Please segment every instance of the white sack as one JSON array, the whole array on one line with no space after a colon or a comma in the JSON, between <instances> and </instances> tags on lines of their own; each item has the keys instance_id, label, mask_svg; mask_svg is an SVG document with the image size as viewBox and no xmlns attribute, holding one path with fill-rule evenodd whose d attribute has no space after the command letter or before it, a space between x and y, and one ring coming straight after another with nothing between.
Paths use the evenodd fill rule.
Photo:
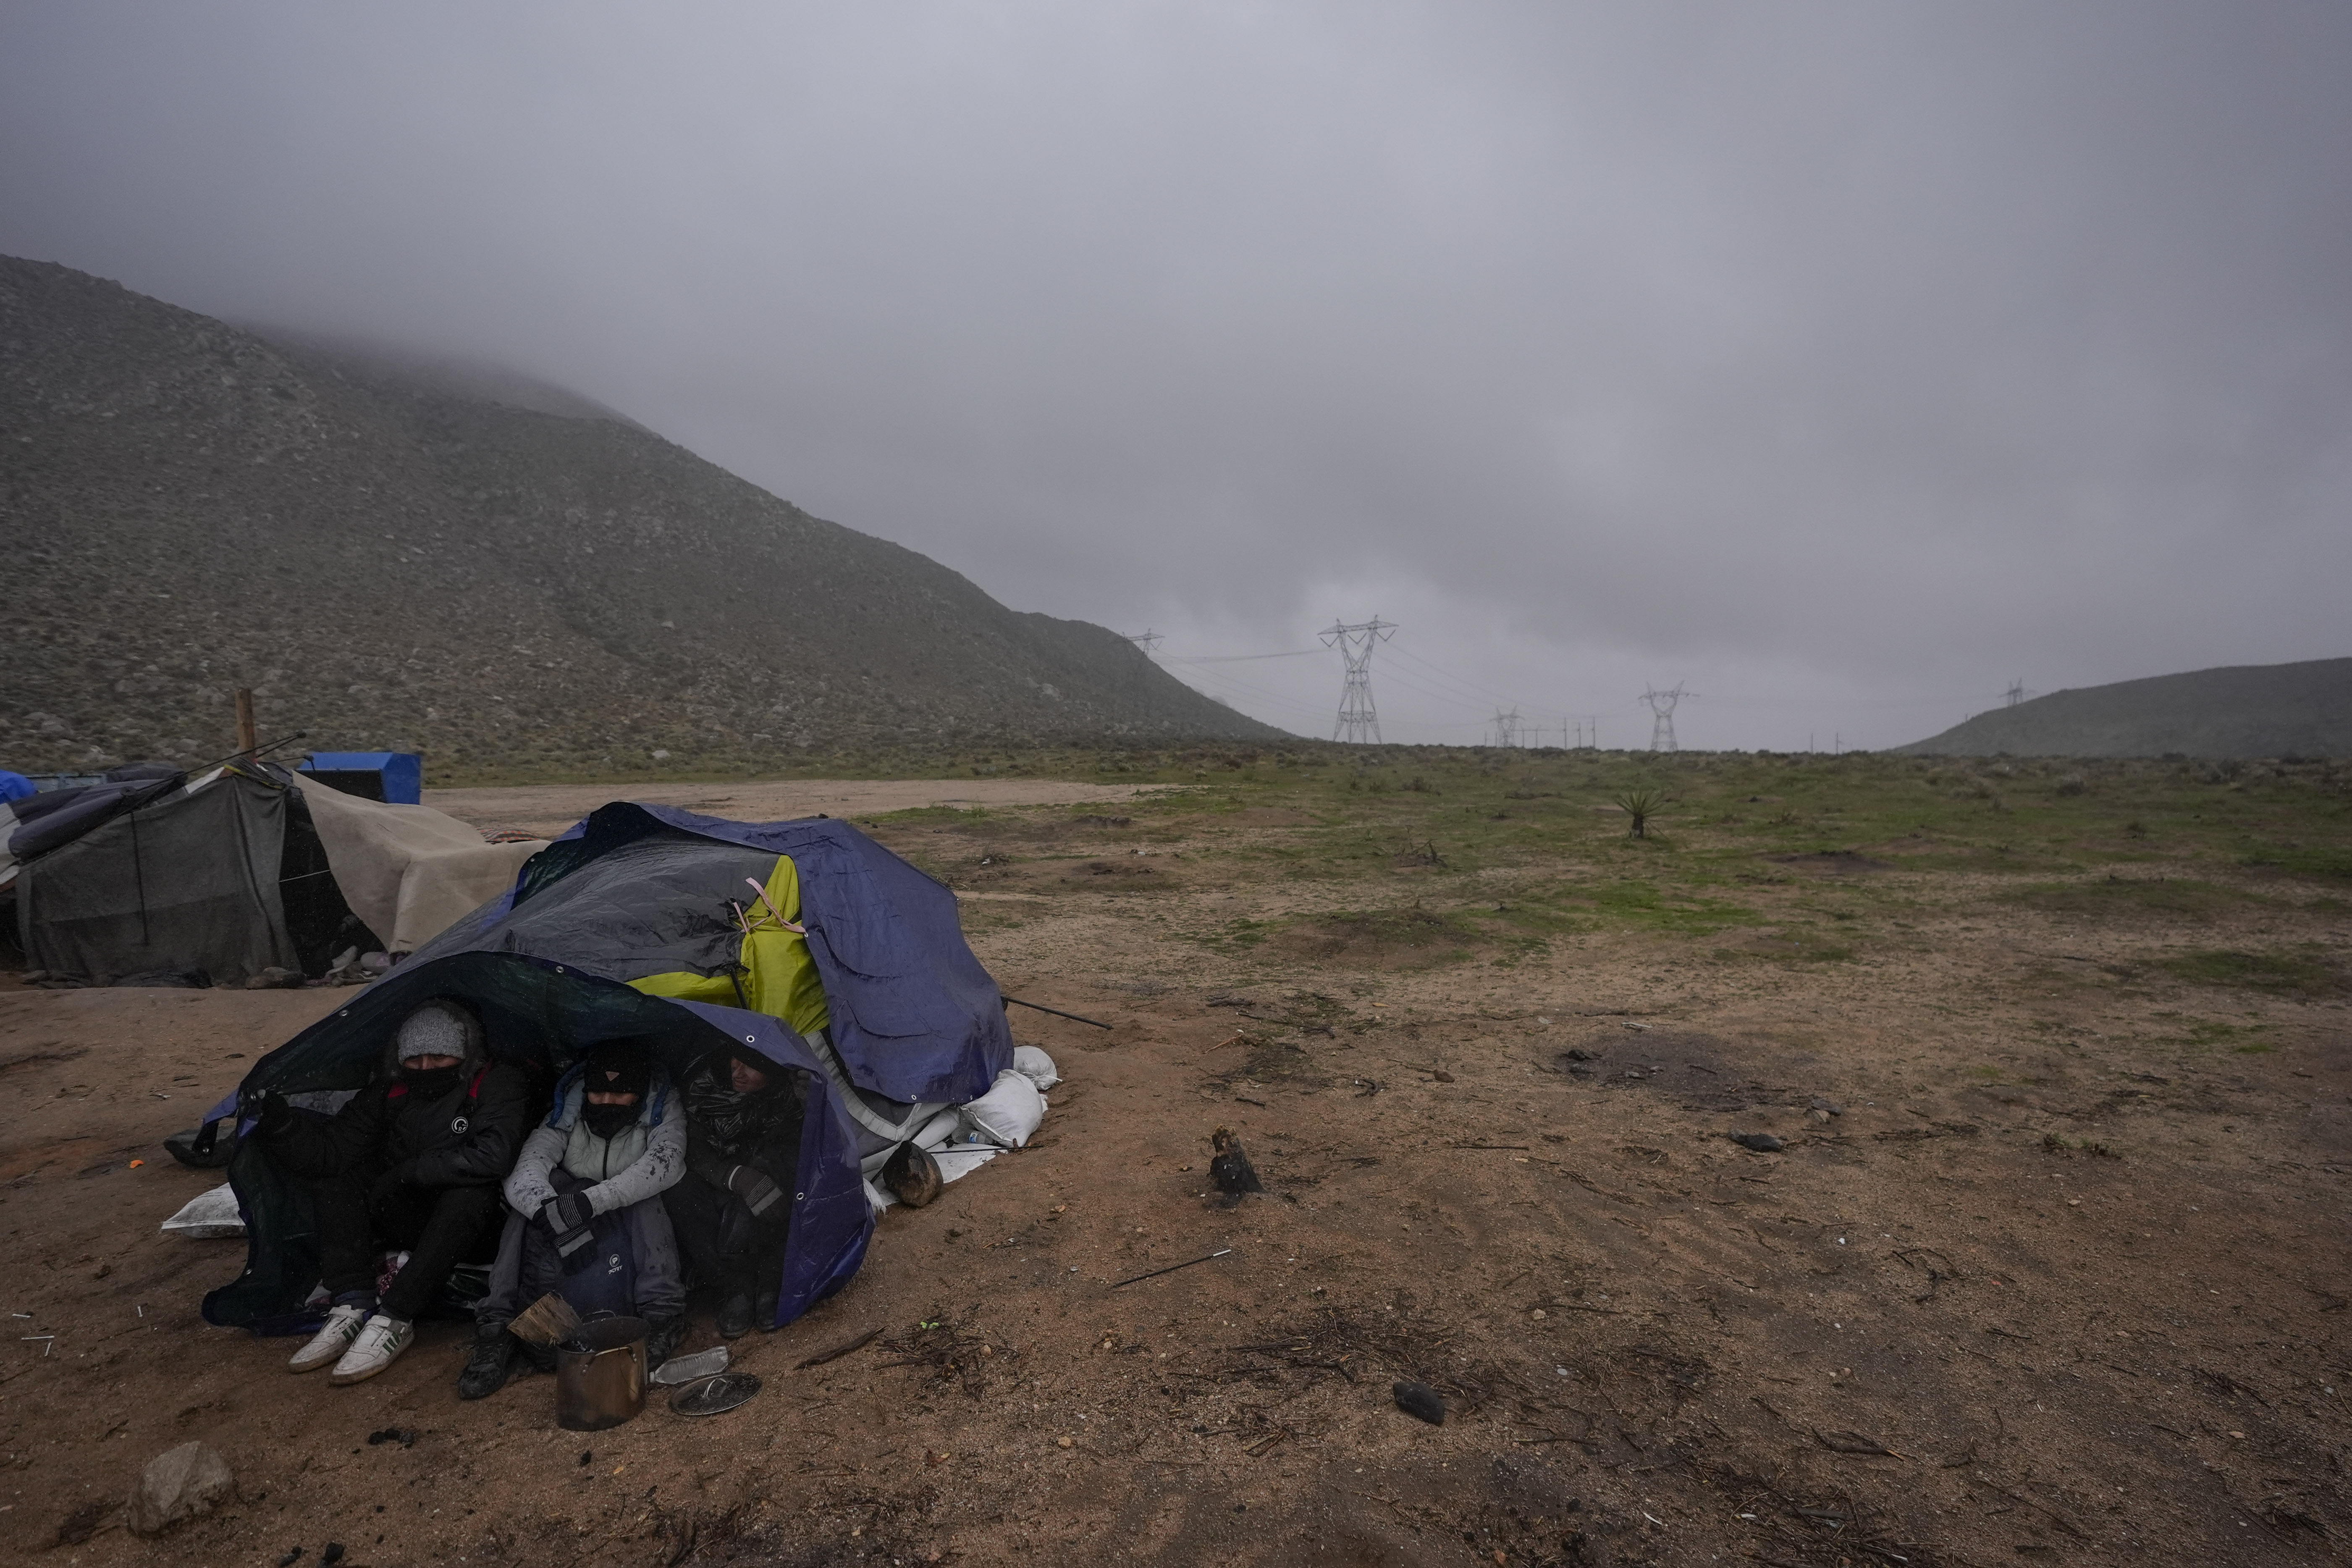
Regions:
<instances>
[{"instance_id":1,"label":"white sack","mask_svg":"<svg viewBox=\"0 0 2352 1568\"><path fill-rule=\"evenodd\" d=\"M395 953L412 952L452 924L508 890L522 863L545 846L545 841L488 845L475 827L423 805L391 805L365 800L295 772L338 886L351 910Z\"/></svg>"},{"instance_id":2,"label":"white sack","mask_svg":"<svg viewBox=\"0 0 2352 1568\"><path fill-rule=\"evenodd\" d=\"M1059 1080L1058 1071L1051 1057L1042 1048L1031 1046L1016 1046L1013 1057L1013 1068L1030 1079L1041 1092L1052 1089Z\"/></svg>"},{"instance_id":3,"label":"white sack","mask_svg":"<svg viewBox=\"0 0 2352 1568\"><path fill-rule=\"evenodd\" d=\"M204 1239L245 1236L246 1230L232 1185L225 1183L196 1196L160 1225L161 1231L190 1239Z\"/></svg>"},{"instance_id":4,"label":"white sack","mask_svg":"<svg viewBox=\"0 0 2352 1568\"><path fill-rule=\"evenodd\" d=\"M1000 1073L990 1091L959 1109L964 1127L987 1142L1013 1149L1024 1146L1041 1124L1047 1104L1034 1084L1022 1073L1008 1068Z\"/></svg>"},{"instance_id":5,"label":"white sack","mask_svg":"<svg viewBox=\"0 0 2352 1568\"><path fill-rule=\"evenodd\" d=\"M952 1107L936 1113L910 1140L919 1148L934 1152L946 1145L955 1138L961 1126L960 1111Z\"/></svg>"}]
</instances>

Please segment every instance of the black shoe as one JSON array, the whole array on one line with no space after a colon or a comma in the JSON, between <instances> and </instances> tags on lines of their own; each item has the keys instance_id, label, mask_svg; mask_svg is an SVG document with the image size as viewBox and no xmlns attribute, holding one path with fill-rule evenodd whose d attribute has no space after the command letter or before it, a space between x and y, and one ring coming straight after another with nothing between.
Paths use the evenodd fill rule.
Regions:
<instances>
[{"instance_id":1,"label":"black shoe","mask_svg":"<svg viewBox=\"0 0 2352 1568\"><path fill-rule=\"evenodd\" d=\"M475 1344L457 1382L457 1392L462 1400L478 1400L495 1393L506 1384L511 1372L517 1342L503 1321L478 1324Z\"/></svg>"},{"instance_id":2,"label":"black shoe","mask_svg":"<svg viewBox=\"0 0 2352 1568\"><path fill-rule=\"evenodd\" d=\"M718 1318L718 1331L721 1338L730 1341L740 1338L751 1328L753 1317L753 1301L749 1292L738 1291L728 1296L719 1309Z\"/></svg>"},{"instance_id":3,"label":"black shoe","mask_svg":"<svg viewBox=\"0 0 2352 1568\"><path fill-rule=\"evenodd\" d=\"M775 1331L779 1300L778 1292L773 1289L762 1289L758 1296L755 1310L756 1326L763 1332L771 1332Z\"/></svg>"},{"instance_id":4,"label":"black shoe","mask_svg":"<svg viewBox=\"0 0 2352 1568\"><path fill-rule=\"evenodd\" d=\"M555 1373L558 1364L556 1346L522 1342L520 1347L523 1366L530 1372L549 1374Z\"/></svg>"},{"instance_id":5,"label":"black shoe","mask_svg":"<svg viewBox=\"0 0 2352 1568\"><path fill-rule=\"evenodd\" d=\"M686 1337L688 1325L686 1314L680 1313L669 1317L648 1320L648 1331L646 1347L646 1364L648 1371L657 1368L674 1354Z\"/></svg>"}]
</instances>

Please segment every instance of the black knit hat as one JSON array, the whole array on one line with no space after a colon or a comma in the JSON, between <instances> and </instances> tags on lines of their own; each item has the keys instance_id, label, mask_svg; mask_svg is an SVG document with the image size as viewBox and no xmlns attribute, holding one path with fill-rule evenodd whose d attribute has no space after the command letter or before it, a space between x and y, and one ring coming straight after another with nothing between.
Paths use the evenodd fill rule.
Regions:
<instances>
[{"instance_id":1,"label":"black knit hat","mask_svg":"<svg viewBox=\"0 0 2352 1568\"><path fill-rule=\"evenodd\" d=\"M599 1042L590 1049L585 1061L582 1086L584 1092L619 1092L635 1094L642 1098L648 1092L652 1075L652 1052L648 1042L632 1037Z\"/></svg>"}]
</instances>

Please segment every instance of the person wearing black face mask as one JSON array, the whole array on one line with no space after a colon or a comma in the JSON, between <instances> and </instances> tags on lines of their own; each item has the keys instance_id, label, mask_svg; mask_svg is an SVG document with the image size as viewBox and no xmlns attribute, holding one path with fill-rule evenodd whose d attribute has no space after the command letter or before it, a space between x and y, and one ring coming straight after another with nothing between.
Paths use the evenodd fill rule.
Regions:
<instances>
[{"instance_id":1,"label":"person wearing black face mask","mask_svg":"<svg viewBox=\"0 0 2352 1568\"><path fill-rule=\"evenodd\" d=\"M674 1352L686 1331L685 1293L676 1239L660 1194L680 1178L687 1136L684 1111L654 1067L654 1041L621 1039L599 1043L560 1087L552 1113L528 1137L503 1189L509 1210L488 1293L476 1308L477 1339L457 1384L461 1399L483 1398L505 1384L520 1348L508 1327L519 1311L552 1289L583 1314L604 1310L647 1321L647 1367L656 1367Z\"/></svg>"},{"instance_id":2,"label":"person wearing black face mask","mask_svg":"<svg viewBox=\"0 0 2352 1568\"><path fill-rule=\"evenodd\" d=\"M289 1363L298 1373L332 1364L331 1384L352 1384L378 1374L414 1341L414 1320L438 1293L457 1264L486 1258L497 1236L500 1215L499 1183L509 1170L530 1114L530 1079L518 1068L490 1062L481 1022L469 1005L446 996L421 1004L397 1025L386 1051L388 1071L350 1099L331 1119L297 1110L279 1095L264 1100L255 1134L267 1155L299 1178L310 1178L320 1254L321 1283L331 1298L326 1324ZM378 1298L379 1269L385 1252L410 1253Z\"/></svg>"}]
</instances>

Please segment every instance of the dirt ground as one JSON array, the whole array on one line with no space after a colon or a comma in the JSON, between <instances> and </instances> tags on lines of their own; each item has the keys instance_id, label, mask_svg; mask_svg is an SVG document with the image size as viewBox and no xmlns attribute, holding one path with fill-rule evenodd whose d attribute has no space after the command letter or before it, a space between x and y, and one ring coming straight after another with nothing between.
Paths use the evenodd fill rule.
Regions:
<instances>
[{"instance_id":1,"label":"dirt ground","mask_svg":"<svg viewBox=\"0 0 2352 1568\"><path fill-rule=\"evenodd\" d=\"M0 1552L60 1563L259 1563L341 1542L347 1563L2268 1563L2330 1560L2352 1536L2346 1411L2352 1096L2341 974L2352 910L2313 885L2216 862L2159 898L2161 871L2084 872L2022 900L2007 872L1907 863L1884 842L1766 859L1736 846L1738 925L1599 915L1511 947L1496 921L1622 852L1565 801L1555 848L1486 858L1383 841L1376 868L1351 880L1320 869L1349 825L1324 805L1247 805L1178 801L1111 816L1055 808L881 817L873 831L959 886L976 948L1010 993L1109 1021L1107 1032L1015 1009L1015 1028L1064 1070L1041 1139L880 1226L863 1274L804 1321L736 1347L765 1389L737 1413L695 1421L659 1409L593 1437L554 1427L551 1379L525 1378L478 1405L453 1395L467 1329L441 1323L381 1379L343 1391L283 1372L293 1343L203 1326L198 1300L237 1269L243 1243L173 1241L154 1226L211 1179L174 1166L157 1143L342 993L37 992L0 976L0 1065L18 1110L0 1141L0 1223L14 1266L0 1296L25 1340L0 1360ZM158 1542L128 1538L113 1510L145 1459L191 1437L215 1444L237 1474L237 1500ZM2300 956L2316 980L2286 989L2225 984L2179 956L2232 945ZM1210 1133L1236 1130L1267 1190L1227 1208L1209 1184ZM1411 1419L1391 1397L1401 1378L1443 1393L1444 1426ZM797 1363L877 1329L880 1339L818 1367ZM1751 1152L1731 1132L1771 1133L1785 1148Z\"/></svg>"}]
</instances>

